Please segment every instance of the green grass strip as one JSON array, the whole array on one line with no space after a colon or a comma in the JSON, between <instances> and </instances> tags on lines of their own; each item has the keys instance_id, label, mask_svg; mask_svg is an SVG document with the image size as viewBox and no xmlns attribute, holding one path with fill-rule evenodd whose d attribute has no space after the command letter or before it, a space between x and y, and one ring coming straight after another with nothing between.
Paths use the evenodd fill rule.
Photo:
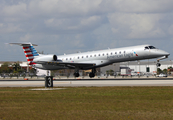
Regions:
<instances>
[{"instance_id":1,"label":"green grass strip","mask_svg":"<svg viewBox=\"0 0 173 120\"><path fill-rule=\"evenodd\" d=\"M26 120L33 120L37 119L40 120L55 119L72 120L81 119L83 120L94 119L98 120L103 119L113 119L119 120L130 119L134 120L138 119L142 120L151 119L155 119L160 120L165 119L169 120L173 119L173 87L72 87L68 87L65 89L56 90L48 91L30 91L34 88L0 88L0 120L11 120L11 119L15 120L19 119Z\"/></svg>"}]
</instances>

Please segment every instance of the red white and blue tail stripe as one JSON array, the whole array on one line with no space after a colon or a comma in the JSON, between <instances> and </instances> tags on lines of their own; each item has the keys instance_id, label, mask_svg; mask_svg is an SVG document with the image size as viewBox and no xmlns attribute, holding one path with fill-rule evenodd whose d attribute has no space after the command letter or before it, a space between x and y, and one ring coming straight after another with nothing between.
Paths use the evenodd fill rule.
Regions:
<instances>
[{"instance_id":1,"label":"red white and blue tail stripe","mask_svg":"<svg viewBox=\"0 0 173 120\"><path fill-rule=\"evenodd\" d=\"M33 61L34 57L35 56L39 56L39 55L36 50L35 50L33 46L23 46L23 48L25 55L27 59L27 61L31 61L29 62Z\"/></svg>"},{"instance_id":2,"label":"red white and blue tail stripe","mask_svg":"<svg viewBox=\"0 0 173 120\"><path fill-rule=\"evenodd\" d=\"M35 56L39 56L38 52L37 52L33 46L33 45L36 46L37 46L37 45L29 43L9 43L12 44L23 46L23 48L26 58L29 63L29 65L35 64L33 62Z\"/></svg>"},{"instance_id":3,"label":"red white and blue tail stripe","mask_svg":"<svg viewBox=\"0 0 173 120\"><path fill-rule=\"evenodd\" d=\"M29 47L23 47L24 52L27 59L27 61L33 61L34 57Z\"/></svg>"}]
</instances>

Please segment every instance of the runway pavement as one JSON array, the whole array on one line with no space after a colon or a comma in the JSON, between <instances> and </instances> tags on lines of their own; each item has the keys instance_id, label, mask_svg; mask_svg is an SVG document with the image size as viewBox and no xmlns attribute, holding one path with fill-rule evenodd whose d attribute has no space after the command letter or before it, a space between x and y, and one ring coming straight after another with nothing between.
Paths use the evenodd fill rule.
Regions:
<instances>
[{"instance_id":1,"label":"runway pavement","mask_svg":"<svg viewBox=\"0 0 173 120\"><path fill-rule=\"evenodd\" d=\"M81 80L75 79L62 79L54 80L53 82L53 86L56 87L72 87L87 86L85 87L94 86L100 87L105 86L173 86L173 79L164 79L166 78L161 79L157 78L159 79L79 79ZM44 79L40 80L34 79L36 80L27 80L29 81L23 80L0 80L0 87L43 87L45 86L45 82Z\"/></svg>"}]
</instances>

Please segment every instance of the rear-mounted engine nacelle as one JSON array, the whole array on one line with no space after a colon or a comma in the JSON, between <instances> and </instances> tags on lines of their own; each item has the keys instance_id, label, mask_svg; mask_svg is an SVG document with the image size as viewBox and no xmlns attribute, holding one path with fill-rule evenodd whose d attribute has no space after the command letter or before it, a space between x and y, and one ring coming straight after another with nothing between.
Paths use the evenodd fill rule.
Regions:
<instances>
[{"instance_id":1,"label":"rear-mounted engine nacelle","mask_svg":"<svg viewBox=\"0 0 173 120\"><path fill-rule=\"evenodd\" d=\"M55 55L43 55L41 56L37 57L39 58L34 58L33 62L36 61L34 62L39 61L57 61L57 56Z\"/></svg>"}]
</instances>

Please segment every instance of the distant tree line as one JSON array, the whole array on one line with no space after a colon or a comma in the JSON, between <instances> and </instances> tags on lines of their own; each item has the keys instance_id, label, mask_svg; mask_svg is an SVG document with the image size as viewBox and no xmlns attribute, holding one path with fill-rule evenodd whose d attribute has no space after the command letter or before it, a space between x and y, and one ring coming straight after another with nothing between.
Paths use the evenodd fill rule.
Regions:
<instances>
[{"instance_id":1,"label":"distant tree line","mask_svg":"<svg viewBox=\"0 0 173 120\"><path fill-rule=\"evenodd\" d=\"M107 70L106 73L107 77L108 75L113 76L115 74L113 70L111 69L109 70Z\"/></svg>"},{"instance_id":2,"label":"distant tree line","mask_svg":"<svg viewBox=\"0 0 173 120\"><path fill-rule=\"evenodd\" d=\"M163 69L157 68L157 74L163 73L164 74L171 74L172 71L173 73L173 69L171 65L170 68L169 66L166 70L166 68L162 70Z\"/></svg>"},{"instance_id":3,"label":"distant tree line","mask_svg":"<svg viewBox=\"0 0 173 120\"><path fill-rule=\"evenodd\" d=\"M22 68L19 63L20 62L16 62L12 64L8 62L4 62L1 66L0 68L0 72L1 76L6 75L15 75L20 76L18 75L22 76L25 76L27 71L27 68ZM30 68L30 73L34 73L35 75L36 71L33 67L31 70Z\"/></svg>"}]
</instances>

